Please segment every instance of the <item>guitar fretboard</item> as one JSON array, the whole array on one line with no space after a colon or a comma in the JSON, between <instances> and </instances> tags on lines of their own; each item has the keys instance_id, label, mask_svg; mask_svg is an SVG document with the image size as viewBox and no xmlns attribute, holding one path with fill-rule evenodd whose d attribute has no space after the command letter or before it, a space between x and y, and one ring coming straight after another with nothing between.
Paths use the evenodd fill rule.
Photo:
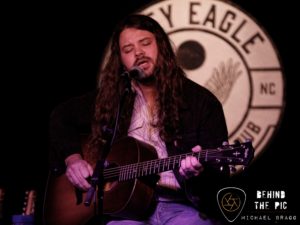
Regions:
<instances>
[{"instance_id":1,"label":"guitar fretboard","mask_svg":"<svg viewBox=\"0 0 300 225\"><path fill-rule=\"evenodd\" d=\"M124 181L160 173L166 171L172 170L180 167L181 160L189 156L193 156L197 158L199 162L219 163L234 164L244 165L248 156L248 149L243 146L235 147L229 146L225 149L221 148L213 149L207 149L197 153L192 152L179 155L172 156L165 158L161 159L157 159L116 167L104 169L104 179L112 179L114 178L120 181ZM240 151L242 147L244 151L242 154Z\"/></svg>"},{"instance_id":2,"label":"guitar fretboard","mask_svg":"<svg viewBox=\"0 0 300 225\"><path fill-rule=\"evenodd\" d=\"M151 160L139 163L131 164L124 166L123 165L120 169L119 181L123 181L132 179L140 177L147 176L160 173L166 171L172 170L179 167L182 159L190 155L191 155L195 156L199 161L201 157L199 153L188 153L190 154L186 154L168 157L169 158Z\"/></svg>"}]
</instances>

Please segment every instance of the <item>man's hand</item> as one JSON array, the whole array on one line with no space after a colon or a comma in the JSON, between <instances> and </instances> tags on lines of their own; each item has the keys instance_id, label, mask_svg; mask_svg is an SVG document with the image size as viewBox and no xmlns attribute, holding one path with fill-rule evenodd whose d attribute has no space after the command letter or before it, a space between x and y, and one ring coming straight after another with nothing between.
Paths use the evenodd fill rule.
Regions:
<instances>
[{"instance_id":1,"label":"man's hand","mask_svg":"<svg viewBox=\"0 0 300 225\"><path fill-rule=\"evenodd\" d=\"M181 165L179 171L180 174L187 179L192 178L190 177L198 176L203 170L204 169L202 165L197 159L196 157L191 156L187 156L185 159L181 160ZM193 153L194 152L199 152L201 151L201 147L198 145L192 148Z\"/></svg>"},{"instance_id":2,"label":"man's hand","mask_svg":"<svg viewBox=\"0 0 300 225\"><path fill-rule=\"evenodd\" d=\"M82 159L81 155L79 154L73 154L69 156L68 156L65 161L67 167L66 171L66 175L70 182L76 187L82 190L88 190L91 186L86 179L87 178L91 176L92 176L93 170L92 166L86 161Z\"/></svg>"}]
</instances>

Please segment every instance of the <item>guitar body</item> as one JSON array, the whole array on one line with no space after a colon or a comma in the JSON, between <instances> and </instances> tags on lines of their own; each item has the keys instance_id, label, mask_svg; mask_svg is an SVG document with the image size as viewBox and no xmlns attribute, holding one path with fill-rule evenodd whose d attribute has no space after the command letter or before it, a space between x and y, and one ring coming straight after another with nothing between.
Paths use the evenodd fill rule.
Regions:
<instances>
[{"instance_id":1,"label":"guitar body","mask_svg":"<svg viewBox=\"0 0 300 225\"><path fill-rule=\"evenodd\" d=\"M103 212L108 215L131 219L136 219L144 217L149 211L154 195L154 188L159 177L155 174L181 167L180 166L181 159L190 156L196 157L198 161L205 163L215 167L218 166L242 165L247 166L254 156L254 150L251 141L247 141L243 143L237 143L207 150L203 149L197 153L190 152L161 159L157 159L157 154L154 147L143 142L139 141L132 137L125 137L114 144L107 158L108 165L103 170L104 186ZM76 192L74 187L68 180L64 174L59 176L50 175L45 195L44 214L44 221L45 225L85 225L95 214L95 208L93 203L88 207L84 205L81 201L77 204L78 200L86 200L86 194ZM96 161L98 157L86 150L88 149L85 144L83 147L83 157L95 168Z\"/></svg>"},{"instance_id":2,"label":"guitar body","mask_svg":"<svg viewBox=\"0 0 300 225\"><path fill-rule=\"evenodd\" d=\"M131 218L139 218L143 216L152 203L154 193L154 189L157 179L152 179L148 177L144 178L137 178L126 181L119 182L116 180L110 179L105 182L104 190L103 213L118 217ZM45 225L83 225L89 221L94 215L94 207L93 203L88 207L83 204L76 204L77 200L74 187L64 174L59 176L51 175L49 178L45 196L44 215ZM107 158L110 166L109 167L129 165L135 163L155 159L157 159L156 150L152 146L137 140L131 137L125 137L114 144ZM84 202L86 193L82 193L83 200ZM89 162L93 165L95 163ZM86 155L84 151L84 156Z\"/></svg>"}]
</instances>

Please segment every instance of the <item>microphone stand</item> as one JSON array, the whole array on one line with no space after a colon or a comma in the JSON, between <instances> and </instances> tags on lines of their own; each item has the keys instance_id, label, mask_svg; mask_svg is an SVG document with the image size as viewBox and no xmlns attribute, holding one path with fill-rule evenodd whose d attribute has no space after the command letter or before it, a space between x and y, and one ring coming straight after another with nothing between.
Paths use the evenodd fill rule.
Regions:
<instances>
[{"instance_id":1,"label":"microphone stand","mask_svg":"<svg viewBox=\"0 0 300 225\"><path fill-rule=\"evenodd\" d=\"M123 73L120 77L125 77L126 81L125 80L126 84L124 92L121 96L120 100L118 104L117 114L115 120L113 129L107 128L109 127L104 127L104 131L105 143L103 149L99 158L97 161L93 174L91 178L91 186L87 192L86 197L84 204L86 206L90 206L92 199L94 199L94 212L96 216L96 220L98 224L104 224L103 216L104 212L103 210L104 188L104 176L103 174L104 170L108 165L106 159L110 151L115 138L116 133L119 122L121 112L122 112L123 105L127 96L131 89L130 80L127 74ZM97 188L97 199L95 193L95 192ZM97 205L96 198L98 201L98 209Z\"/></svg>"}]
</instances>

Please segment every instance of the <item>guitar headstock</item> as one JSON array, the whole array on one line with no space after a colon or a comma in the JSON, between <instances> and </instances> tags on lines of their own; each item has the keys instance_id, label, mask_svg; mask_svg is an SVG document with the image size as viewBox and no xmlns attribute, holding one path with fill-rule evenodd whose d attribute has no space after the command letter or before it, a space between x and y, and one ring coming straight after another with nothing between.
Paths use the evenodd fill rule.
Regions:
<instances>
[{"instance_id":1,"label":"guitar headstock","mask_svg":"<svg viewBox=\"0 0 300 225\"><path fill-rule=\"evenodd\" d=\"M34 190L30 190L25 192L25 199L24 204L23 211L22 215L33 215L34 213L35 207L36 195L36 191Z\"/></svg>"},{"instance_id":2,"label":"guitar headstock","mask_svg":"<svg viewBox=\"0 0 300 225\"><path fill-rule=\"evenodd\" d=\"M224 145L218 148L207 153L208 155L208 161L212 162L218 165L225 166L225 165L234 166L238 165L247 166L253 158L254 156L254 149L252 145L252 141L248 140L242 143L238 142L236 142L231 145Z\"/></svg>"}]
</instances>

